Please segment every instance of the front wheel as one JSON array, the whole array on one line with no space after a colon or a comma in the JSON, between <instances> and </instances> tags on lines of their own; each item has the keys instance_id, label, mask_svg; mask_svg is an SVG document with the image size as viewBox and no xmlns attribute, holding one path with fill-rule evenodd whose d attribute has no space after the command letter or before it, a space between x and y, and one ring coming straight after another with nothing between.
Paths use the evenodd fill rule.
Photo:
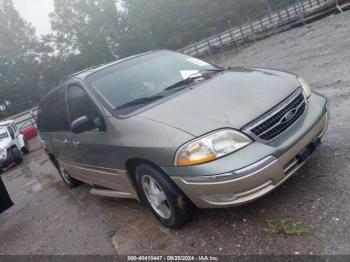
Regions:
<instances>
[{"instance_id":1,"label":"front wheel","mask_svg":"<svg viewBox=\"0 0 350 262\"><path fill-rule=\"evenodd\" d=\"M70 176L69 174L64 168L58 161L55 162L56 166L62 179L69 188L74 188L78 187L81 183L82 182Z\"/></svg>"},{"instance_id":2,"label":"front wheel","mask_svg":"<svg viewBox=\"0 0 350 262\"><path fill-rule=\"evenodd\" d=\"M166 227L173 228L178 228L184 225L190 218L193 212L194 208L193 204L191 202L163 172L152 166L147 164L140 164L136 169L136 176L137 186L141 197L144 203L149 207L160 223Z\"/></svg>"}]
</instances>

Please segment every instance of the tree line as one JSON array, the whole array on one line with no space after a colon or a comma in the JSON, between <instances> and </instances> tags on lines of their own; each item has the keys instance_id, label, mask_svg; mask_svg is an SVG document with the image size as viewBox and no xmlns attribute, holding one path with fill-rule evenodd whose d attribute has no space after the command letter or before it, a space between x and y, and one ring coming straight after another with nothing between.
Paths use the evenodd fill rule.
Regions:
<instances>
[{"instance_id":1,"label":"tree line","mask_svg":"<svg viewBox=\"0 0 350 262\"><path fill-rule=\"evenodd\" d=\"M247 16L251 17L267 12L268 2L272 7L290 4L299 0L164 0L54 0L54 12L50 14L51 32L40 37L36 36L34 27L28 22L23 19L15 9L11 0L0 0L0 119L22 111L37 105L41 97L50 90L57 86L62 79L73 73L89 67L110 62L123 57L155 49L166 49L177 50L189 44L225 30L246 21Z\"/></svg>"}]
</instances>

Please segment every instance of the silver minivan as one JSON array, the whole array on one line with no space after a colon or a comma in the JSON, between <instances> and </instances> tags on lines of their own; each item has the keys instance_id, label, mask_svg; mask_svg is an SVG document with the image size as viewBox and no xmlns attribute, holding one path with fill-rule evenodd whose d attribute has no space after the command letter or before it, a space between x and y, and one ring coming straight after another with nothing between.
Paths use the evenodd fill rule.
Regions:
<instances>
[{"instance_id":1,"label":"silver minivan","mask_svg":"<svg viewBox=\"0 0 350 262\"><path fill-rule=\"evenodd\" d=\"M247 203L265 195L281 185L299 169L320 144L328 123L327 98L311 91L309 85L301 78L291 73L263 68L222 68L192 57L165 50L151 52L123 59L110 64L88 69L72 75L70 79L44 97L40 103L38 114L38 126L41 143L67 185L72 188L83 182L93 186L91 192L96 195L137 199L149 207L156 217L164 226L174 228L183 225L190 217L195 208L218 208L235 206Z\"/></svg>"}]
</instances>

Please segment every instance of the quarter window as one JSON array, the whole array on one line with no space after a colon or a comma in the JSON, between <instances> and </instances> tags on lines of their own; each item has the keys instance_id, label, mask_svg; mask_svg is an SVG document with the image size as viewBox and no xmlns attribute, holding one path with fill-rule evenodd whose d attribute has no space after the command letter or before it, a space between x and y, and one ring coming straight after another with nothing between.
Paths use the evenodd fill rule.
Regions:
<instances>
[{"instance_id":1,"label":"quarter window","mask_svg":"<svg viewBox=\"0 0 350 262\"><path fill-rule=\"evenodd\" d=\"M44 132L52 132L69 131L69 124L67 114L65 99L65 88L62 87L56 90L52 93L47 96L41 103L39 107L38 114L38 127L39 131Z\"/></svg>"}]
</instances>

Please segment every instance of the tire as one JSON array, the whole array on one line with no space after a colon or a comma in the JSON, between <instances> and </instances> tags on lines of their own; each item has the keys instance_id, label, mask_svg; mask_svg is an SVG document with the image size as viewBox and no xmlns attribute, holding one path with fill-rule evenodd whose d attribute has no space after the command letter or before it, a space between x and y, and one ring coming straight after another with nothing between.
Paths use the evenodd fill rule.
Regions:
<instances>
[{"instance_id":1,"label":"tire","mask_svg":"<svg viewBox=\"0 0 350 262\"><path fill-rule=\"evenodd\" d=\"M149 164L141 164L137 166L135 173L138 191L142 201L148 207L163 226L170 228L178 228L186 224L186 222L190 219L194 209L194 205L163 172Z\"/></svg>"},{"instance_id":2,"label":"tire","mask_svg":"<svg viewBox=\"0 0 350 262\"><path fill-rule=\"evenodd\" d=\"M25 145L24 148L23 146L21 150L23 154L29 154L30 153L30 149L29 145L27 141L25 141Z\"/></svg>"},{"instance_id":3,"label":"tire","mask_svg":"<svg viewBox=\"0 0 350 262\"><path fill-rule=\"evenodd\" d=\"M62 179L67 186L68 187L72 189L77 187L82 184L82 182L70 176L68 172L65 170L63 166L59 164L59 162L55 160L54 163L54 164L58 171Z\"/></svg>"},{"instance_id":4,"label":"tire","mask_svg":"<svg viewBox=\"0 0 350 262\"><path fill-rule=\"evenodd\" d=\"M21 151L16 147L15 147L11 149L13 158L13 161L17 163L15 164L19 164L23 162L23 156Z\"/></svg>"}]
</instances>

